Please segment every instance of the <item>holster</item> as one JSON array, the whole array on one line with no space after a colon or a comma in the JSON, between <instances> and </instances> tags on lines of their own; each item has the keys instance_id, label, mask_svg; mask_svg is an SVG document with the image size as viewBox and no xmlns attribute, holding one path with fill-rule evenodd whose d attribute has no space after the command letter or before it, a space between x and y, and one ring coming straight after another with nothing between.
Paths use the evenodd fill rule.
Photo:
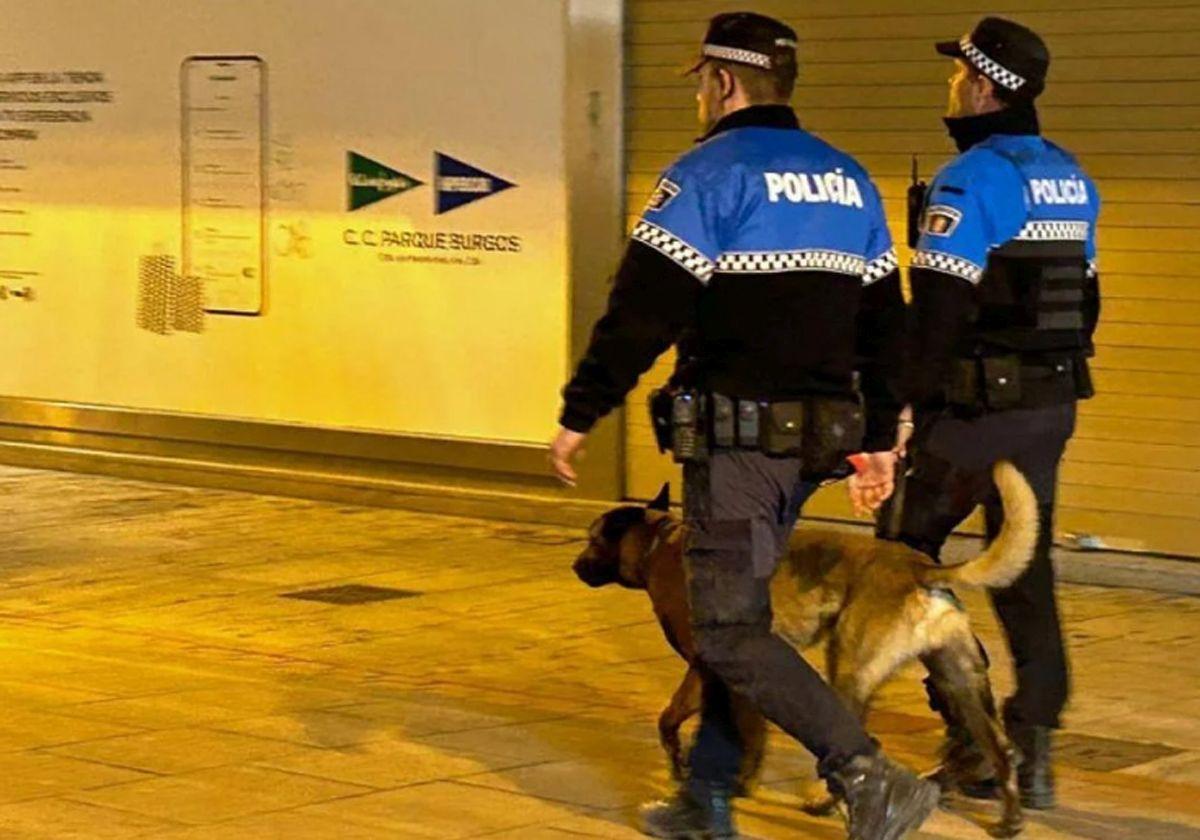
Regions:
<instances>
[{"instance_id":1,"label":"holster","mask_svg":"<svg viewBox=\"0 0 1200 840\"><path fill-rule=\"evenodd\" d=\"M708 460L711 430L708 420L710 414L707 395L693 389L665 387L651 392L648 402L651 422L659 452L671 451L676 463L702 463Z\"/></svg>"},{"instance_id":2,"label":"holster","mask_svg":"<svg viewBox=\"0 0 1200 840\"><path fill-rule=\"evenodd\" d=\"M672 448L672 413L674 393L670 388L660 388L651 392L648 401L648 405L651 423L656 443L660 453L664 453Z\"/></svg>"}]
</instances>

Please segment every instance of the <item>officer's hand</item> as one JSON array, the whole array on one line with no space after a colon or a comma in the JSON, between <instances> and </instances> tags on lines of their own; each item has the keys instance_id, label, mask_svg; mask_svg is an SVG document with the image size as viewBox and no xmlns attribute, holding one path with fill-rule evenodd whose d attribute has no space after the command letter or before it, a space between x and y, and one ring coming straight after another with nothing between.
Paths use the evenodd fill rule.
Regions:
<instances>
[{"instance_id":1,"label":"officer's hand","mask_svg":"<svg viewBox=\"0 0 1200 840\"><path fill-rule=\"evenodd\" d=\"M577 482L577 475L571 463L572 459L580 449L586 438L585 434L560 427L558 434L550 444L548 458L553 471L559 480L567 486L574 487Z\"/></svg>"},{"instance_id":2,"label":"officer's hand","mask_svg":"<svg viewBox=\"0 0 1200 840\"><path fill-rule=\"evenodd\" d=\"M895 452L877 452L873 453L861 453L848 459L855 468L855 474L850 477L848 483L848 492L855 515L860 516L873 513L890 497L894 489L894 481L897 456Z\"/></svg>"}]
</instances>

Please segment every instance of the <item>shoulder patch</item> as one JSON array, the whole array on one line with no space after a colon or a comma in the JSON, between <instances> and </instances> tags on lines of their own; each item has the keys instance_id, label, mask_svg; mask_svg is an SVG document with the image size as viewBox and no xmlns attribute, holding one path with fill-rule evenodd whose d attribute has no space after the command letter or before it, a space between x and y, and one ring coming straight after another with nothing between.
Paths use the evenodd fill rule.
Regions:
<instances>
[{"instance_id":1,"label":"shoulder patch","mask_svg":"<svg viewBox=\"0 0 1200 840\"><path fill-rule=\"evenodd\" d=\"M961 221L963 212L955 208L944 205L933 205L926 210L922 225L922 232L927 235L943 237L950 237Z\"/></svg>"},{"instance_id":2,"label":"shoulder patch","mask_svg":"<svg viewBox=\"0 0 1200 840\"><path fill-rule=\"evenodd\" d=\"M646 210L650 212L659 212L669 205L672 200L681 193L681 188L676 184L670 180L664 177L659 182L647 205Z\"/></svg>"}]
</instances>

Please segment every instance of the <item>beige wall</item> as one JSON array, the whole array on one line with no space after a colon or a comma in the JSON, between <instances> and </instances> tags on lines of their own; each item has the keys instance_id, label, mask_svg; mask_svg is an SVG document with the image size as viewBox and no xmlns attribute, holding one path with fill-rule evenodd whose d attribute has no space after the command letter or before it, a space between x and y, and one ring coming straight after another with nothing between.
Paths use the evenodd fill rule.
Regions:
<instances>
[{"instance_id":1,"label":"beige wall","mask_svg":"<svg viewBox=\"0 0 1200 840\"><path fill-rule=\"evenodd\" d=\"M1046 135L1077 153L1098 182L1104 201L1099 243L1104 305L1095 370L1099 396L1083 405L1079 428L1062 471L1058 533L1094 533L1115 547L1200 555L1200 279L1195 274L1200 261L1200 2L1104 0L996 0L986 5L966 0L946 0L935 7L873 0L825 0L800 4L789 0L750 0L733 4L700 0L628 0L627 101L628 208L635 215L653 187L659 171L696 137L692 88L676 71L702 37L707 17L735 6L784 18L797 28L801 39L801 79L795 102L805 126L860 158L882 188L896 239L904 238L904 196L912 154L919 154L922 175L928 180L953 151L940 122L949 65L932 51L932 42L959 36L983 13L1011 14L1044 35L1055 57L1042 109ZM628 492L646 499L677 472L654 448L644 409L647 391L664 379L673 360L664 358L630 398L627 458ZM840 491L818 497L808 511L817 515L847 515Z\"/></svg>"},{"instance_id":2,"label":"beige wall","mask_svg":"<svg viewBox=\"0 0 1200 840\"><path fill-rule=\"evenodd\" d=\"M70 107L4 105L0 129L34 128L36 140L0 136L0 284L34 286L34 302L2 301L0 314L0 396L341 429L542 444L551 431L568 365L569 252L566 162L567 0L438 0L258 0L209 0L203 4L136 0L78 3L71 0L0 0L0 18L13 33L0 58L0 71L97 71L104 81L82 86L0 79L6 97L97 89L111 93L111 102L87 107L90 122L14 124L7 109ZM258 316L207 314L202 332L154 333L137 327L140 255L181 256L181 202L196 217L212 201L197 189L181 201L181 96L180 67L187 56L248 54L261 57L266 78L265 135L226 141L226 170L255 170L266 157L267 205L239 196L237 234L266 230L265 304ZM513 182L517 186L447 213L434 214L434 152L440 152ZM347 207L347 153L353 151L410 175L424 185L357 209ZM521 245L466 252L394 244L413 232L430 235L477 234ZM193 160L219 142L189 130ZM212 238L198 222L190 239ZM240 271L210 273L241 280Z\"/></svg>"}]
</instances>

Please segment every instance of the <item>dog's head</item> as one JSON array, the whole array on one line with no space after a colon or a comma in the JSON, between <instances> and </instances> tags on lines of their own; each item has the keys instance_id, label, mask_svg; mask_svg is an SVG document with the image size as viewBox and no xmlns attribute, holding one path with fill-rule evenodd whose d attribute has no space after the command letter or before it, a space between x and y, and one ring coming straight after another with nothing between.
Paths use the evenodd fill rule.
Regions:
<instances>
[{"instance_id":1,"label":"dog's head","mask_svg":"<svg viewBox=\"0 0 1200 840\"><path fill-rule=\"evenodd\" d=\"M607 512L594 521L589 529L588 544L574 562L573 569L580 580L593 588L615 583L630 589L646 589L646 584L643 557L653 539L654 528L669 512L669 485L664 484L657 497L646 506L622 506Z\"/></svg>"}]
</instances>

